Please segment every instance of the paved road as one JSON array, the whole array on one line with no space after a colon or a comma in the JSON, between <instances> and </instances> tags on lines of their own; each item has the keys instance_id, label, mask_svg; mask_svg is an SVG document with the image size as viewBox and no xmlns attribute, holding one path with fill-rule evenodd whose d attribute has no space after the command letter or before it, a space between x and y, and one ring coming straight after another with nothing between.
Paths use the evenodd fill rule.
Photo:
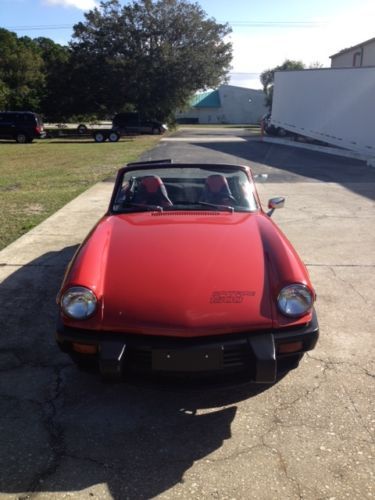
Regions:
<instances>
[{"instance_id":1,"label":"paved road","mask_svg":"<svg viewBox=\"0 0 375 500\"><path fill-rule=\"evenodd\" d=\"M374 221L375 170L357 161L256 142L246 131L230 129L223 131L206 130L198 134L187 129L172 140L165 138L145 159L169 158L184 161L251 163L256 173L268 174L268 179L259 185L262 200L279 194L288 196L286 208L274 214L274 218L294 244L307 264L317 291L321 337L317 348L305 357L299 368L271 387L194 388L136 386L128 384L104 385L94 376L79 373L55 347L53 339L55 313L54 298L66 264L85 233L106 207L111 189L111 182L97 185L25 236L0 253L0 498L77 499L215 498L226 499L364 499L374 497L374 295L373 290L375 258Z\"/></svg>"}]
</instances>

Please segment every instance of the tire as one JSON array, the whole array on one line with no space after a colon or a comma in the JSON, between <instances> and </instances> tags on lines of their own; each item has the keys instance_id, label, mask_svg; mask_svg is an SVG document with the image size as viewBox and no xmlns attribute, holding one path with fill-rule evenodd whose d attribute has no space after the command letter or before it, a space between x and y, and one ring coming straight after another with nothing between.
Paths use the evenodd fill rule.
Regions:
<instances>
[{"instance_id":1,"label":"tire","mask_svg":"<svg viewBox=\"0 0 375 500\"><path fill-rule=\"evenodd\" d=\"M27 134L23 132L20 132L16 134L15 139L17 143L24 144L28 142L29 140L29 138Z\"/></svg>"},{"instance_id":2,"label":"tire","mask_svg":"<svg viewBox=\"0 0 375 500\"><path fill-rule=\"evenodd\" d=\"M152 130L152 134L155 135L160 135L161 133L161 129L157 127L153 127Z\"/></svg>"},{"instance_id":3,"label":"tire","mask_svg":"<svg viewBox=\"0 0 375 500\"><path fill-rule=\"evenodd\" d=\"M94 140L94 141L98 143L102 143L106 141L107 138L105 134L101 132L97 132L93 134Z\"/></svg>"},{"instance_id":4,"label":"tire","mask_svg":"<svg viewBox=\"0 0 375 500\"><path fill-rule=\"evenodd\" d=\"M81 135L86 133L88 129L86 125L84 124L79 124L77 128L77 133Z\"/></svg>"},{"instance_id":5,"label":"tire","mask_svg":"<svg viewBox=\"0 0 375 500\"><path fill-rule=\"evenodd\" d=\"M113 131L109 133L108 140L111 142L118 142L120 138L120 134L117 132Z\"/></svg>"}]
</instances>

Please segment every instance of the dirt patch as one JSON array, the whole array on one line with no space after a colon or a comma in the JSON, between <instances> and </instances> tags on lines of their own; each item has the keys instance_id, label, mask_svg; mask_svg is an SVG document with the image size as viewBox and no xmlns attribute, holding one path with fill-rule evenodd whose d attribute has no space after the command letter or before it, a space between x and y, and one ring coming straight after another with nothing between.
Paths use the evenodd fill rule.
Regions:
<instances>
[{"instance_id":1,"label":"dirt patch","mask_svg":"<svg viewBox=\"0 0 375 500\"><path fill-rule=\"evenodd\" d=\"M36 215L44 213L44 209L43 205L36 203L32 203L34 204L28 204L23 208L23 212L28 215Z\"/></svg>"}]
</instances>

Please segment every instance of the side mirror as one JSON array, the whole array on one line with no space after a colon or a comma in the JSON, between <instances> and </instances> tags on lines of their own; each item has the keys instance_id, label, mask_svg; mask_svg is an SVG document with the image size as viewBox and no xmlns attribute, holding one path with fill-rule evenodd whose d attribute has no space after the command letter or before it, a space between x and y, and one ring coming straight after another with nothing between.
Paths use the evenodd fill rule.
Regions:
<instances>
[{"instance_id":1,"label":"side mirror","mask_svg":"<svg viewBox=\"0 0 375 500\"><path fill-rule=\"evenodd\" d=\"M274 197L276 198L271 198L268 203L269 212L267 212L267 215L270 216L272 215L275 209L283 208L285 203L285 198L283 197Z\"/></svg>"}]
</instances>

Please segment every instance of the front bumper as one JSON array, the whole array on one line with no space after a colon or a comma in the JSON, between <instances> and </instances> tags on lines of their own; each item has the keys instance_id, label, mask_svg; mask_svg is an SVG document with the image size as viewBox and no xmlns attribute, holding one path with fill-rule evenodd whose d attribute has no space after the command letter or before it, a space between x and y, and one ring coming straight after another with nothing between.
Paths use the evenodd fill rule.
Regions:
<instances>
[{"instance_id":1,"label":"front bumper","mask_svg":"<svg viewBox=\"0 0 375 500\"><path fill-rule=\"evenodd\" d=\"M101 374L106 377L118 378L127 372L173 375L196 375L196 376L240 373L245 374L249 380L259 383L273 383L281 373L296 367L304 352L313 349L318 339L319 328L315 310L311 322L300 327L270 331L208 336L190 339L100 332L66 327L60 320L58 321L56 339L61 350L70 354L77 359L89 359L98 364ZM76 351L76 345L81 346L93 346L96 354L82 354Z\"/></svg>"}]
</instances>

